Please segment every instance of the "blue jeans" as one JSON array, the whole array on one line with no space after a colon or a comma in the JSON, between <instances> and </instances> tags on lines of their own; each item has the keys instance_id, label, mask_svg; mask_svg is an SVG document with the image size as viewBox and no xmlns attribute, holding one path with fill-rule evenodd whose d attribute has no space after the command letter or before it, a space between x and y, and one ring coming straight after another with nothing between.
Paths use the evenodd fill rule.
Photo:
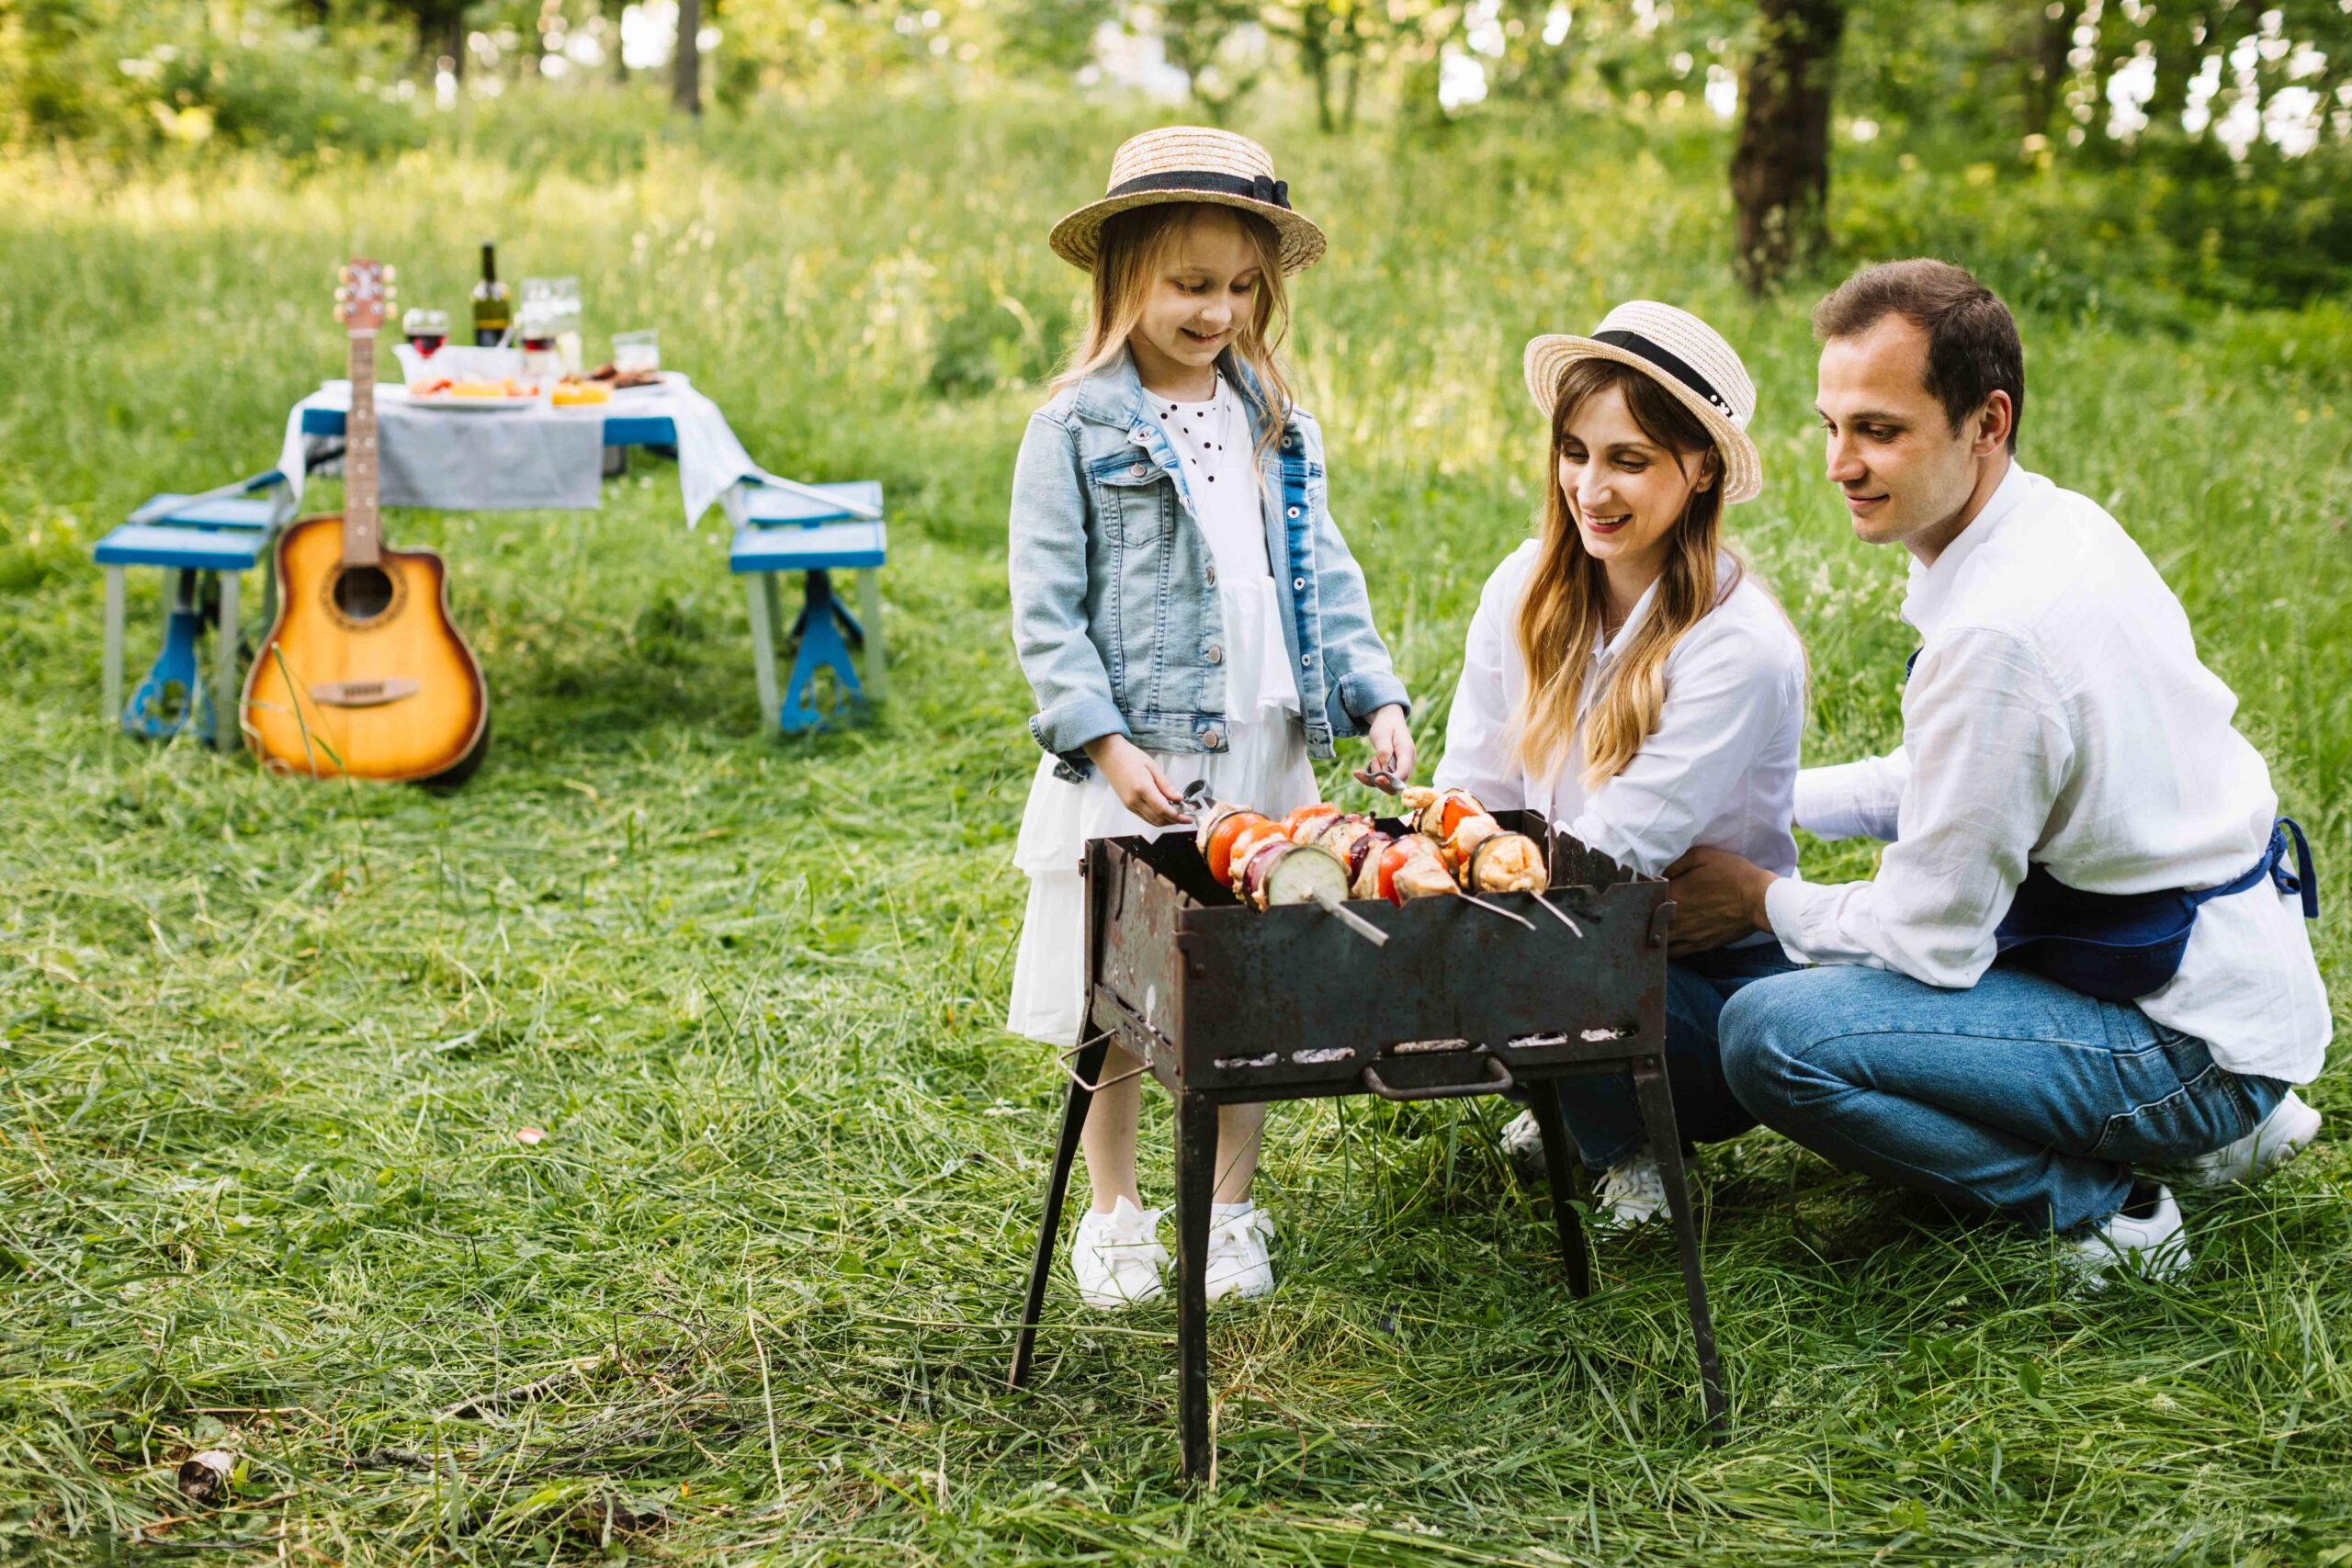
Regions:
<instances>
[{"instance_id":1,"label":"blue jeans","mask_svg":"<svg viewBox=\"0 0 2352 1568\"><path fill-rule=\"evenodd\" d=\"M1741 1104L1725 1083L1717 1040L1717 1021L1728 998L1752 982L1794 970L1776 942L1745 947L1720 949L1669 962L1668 974L1666 1056L1679 1136L1686 1144L1711 1143L1734 1137L1756 1125L1757 1118ZM1557 1089L1565 1121L1584 1167L1596 1172L1615 1165L1648 1142L1629 1073L1558 1079Z\"/></svg>"},{"instance_id":2,"label":"blue jeans","mask_svg":"<svg viewBox=\"0 0 2352 1568\"><path fill-rule=\"evenodd\" d=\"M2100 1002L2026 970L1994 967L1970 990L1939 989L1892 972L1842 965L1799 971L1747 987L1723 1008L1720 1021L1724 1073L1735 1095L1762 1122L1837 1164L1933 1194L1957 1209L1999 1213L2037 1230L2065 1231L2108 1217L2126 1203L2135 1165L2173 1163L2213 1150L2248 1133L2284 1096L2281 1081L2232 1073L2215 1064L2205 1043L2154 1023L2134 1006Z\"/></svg>"}]
</instances>

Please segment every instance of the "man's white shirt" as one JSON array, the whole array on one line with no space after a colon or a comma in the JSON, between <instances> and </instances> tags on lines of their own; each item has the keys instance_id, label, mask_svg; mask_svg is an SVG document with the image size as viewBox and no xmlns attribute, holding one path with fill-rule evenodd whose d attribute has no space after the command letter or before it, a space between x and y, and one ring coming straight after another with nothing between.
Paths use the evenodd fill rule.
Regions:
<instances>
[{"instance_id":1,"label":"man's white shirt","mask_svg":"<svg viewBox=\"0 0 2352 1568\"><path fill-rule=\"evenodd\" d=\"M1923 646L1903 693L1904 745L1889 757L1804 772L1795 789L1796 821L1819 836L1890 838L1873 880L1832 886L1778 880L1766 900L1772 931L1796 962L1871 964L1943 987L1972 987L1995 958L1995 931L2032 860L2067 886L2102 895L2212 887L2234 879L2265 855L2278 806L2265 761L2232 724L2235 695L2198 660L2187 615L2145 555L2103 508L2013 464L1983 511L1928 569L1914 561L1903 617L1920 633ZM2137 1003L2154 1022L2204 1040L2225 1069L2303 1083L2318 1076L2333 1025L2299 901L2264 879L2254 889L2203 904L2176 977Z\"/></svg>"},{"instance_id":2,"label":"man's white shirt","mask_svg":"<svg viewBox=\"0 0 2352 1568\"><path fill-rule=\"evenodd\" d=\"M1532 539L1506 558L1489 577L1472 621L1435 784L1467 789L1491 809L1531 809L1638 874L1657 875L1695 844L1726 848L1783 875L1795 870L1796 851L1790 825L1804 716L1804 659L1794 631L1770 594L1727 556L1719 558L1719 581L1740 577L1720 604L1678 640L1665 663L1665 694L1657 726L1631 763L1593 791L1583 784L1582 719L1650 611L1657 586L1645 592L1616 636L1598 645L1582 691L1577 737L1566 763L1549 775L1527 770L1513 756L1516 716L1526 697L1529 676L1517 640L1518 615L1541 551Z\"/></svg>"}]
</instances>

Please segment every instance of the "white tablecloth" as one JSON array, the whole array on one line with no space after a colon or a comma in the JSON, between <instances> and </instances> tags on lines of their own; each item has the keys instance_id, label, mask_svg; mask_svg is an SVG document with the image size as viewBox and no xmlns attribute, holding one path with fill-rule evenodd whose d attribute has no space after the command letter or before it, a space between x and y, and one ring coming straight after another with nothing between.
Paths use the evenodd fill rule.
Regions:
<instances>
[{"instance_id":1,"label":"white tablecloth","mask_svg":"<svg viewBox=\"0 0 2352 1568\"><path fill-rule=\"evenodd\" d=\"M741 522L741 481L770 479L751 458L715 402L694 389L684 376L672 371L660 386L618 391L605 404L478 412L413 408L400 383L379 383L377 393L385 505L427 505L454 510L593 507L597 504L603 424L607 418L667 418L676 430L681 491L690 528L715 503L726 503L731 518ZM316 407L348 413L350 384L339 378L326 383L290 410L278 467L299 500L305 478L304 412Z\"/></svg>"}]
</instances>

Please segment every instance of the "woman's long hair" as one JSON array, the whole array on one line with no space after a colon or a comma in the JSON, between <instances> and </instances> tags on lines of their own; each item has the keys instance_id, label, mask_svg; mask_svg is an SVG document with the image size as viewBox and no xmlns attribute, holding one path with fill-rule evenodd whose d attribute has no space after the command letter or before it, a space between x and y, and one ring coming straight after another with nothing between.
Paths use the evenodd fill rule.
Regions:
<instances>
[{"instance_id":1,"label":"woman's long hair","mask_svg":"<svg viewBox=\"0 0 2352 1568\"><path fill-rule=\"evenodd\" d=\"M1294 409L1294 393L1275 355L1290 320L1278 234L1272 225L1254 213L1213 203L1173 202L1132 209L1111 216L1102 227L1092 277L1091 306L1086 330L1068 368L1052 384L1056 391L1106 366L1125 350L1170 251L1180 243L1188 225L1207 212L1222 212L1238 220L1256 256L1260 277L1250 317L1221 357L1247 367L1250 376L1227 375L1246 404L1253 408L1258 427L1253 457L1261 466Z\"/></svg>"},{"instance_id":2,"label":"woman's long hair","mask_svg":"<svg viewBox=\"0 0 2352 1568\"><path fill-rule=\"evenodd\" d=\"M1603 564L1587 551L1560 482L1559 470L1570 420L1588 400L1613 387L1623 392L1632 420L1650 440L1668 449L1686 476L1695 464L1712 464L1714 480L1691 494L1669 537L1667 558L1645 616L1589 710L1583 734L1584 784L1593 790L1625 769L1656 728L1666 693L1665 665L1676 644L1736 586L1741 572L1736 562L1730 580L1719 582L1721 466L1713 439L1699 419L1648 376L1614 360L1575 360L1563 371L1555 405L1545 480L1546 505L1538 561L1520 609L1516 637L1528 674L1528 692L1517 720L1514 750L1522 768L1548 775L1565 763L1575 741L1579 701L1604 620L1606 582Z\"/></svg>"}]
</instances>

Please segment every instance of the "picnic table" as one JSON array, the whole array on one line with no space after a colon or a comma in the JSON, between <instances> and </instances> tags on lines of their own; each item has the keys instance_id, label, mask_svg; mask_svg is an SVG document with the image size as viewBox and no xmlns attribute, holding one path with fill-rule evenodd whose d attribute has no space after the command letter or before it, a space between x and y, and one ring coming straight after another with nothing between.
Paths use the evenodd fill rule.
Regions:
<instances>
[{"instance_id":1,"label":"picnic table","mask_svg":"<svg viewBox=\"0 0 2352 1568\"><path fill-rule=\"evenodd\" d=\"M455 510L594 509L600 504L605 447L659 446L675 450L686 523L693 527L714 503L725 505L733 523L743 525L743 486L780 483L753 462L716 403L677 372L665 372L658 385L616 391L606 403L560 407L542 401L512 407L425 407L413 402L401 383L380 383L376 389L382 505ZM343 436L350 402L350 382L335 378L300 400L288 413L278 468L299 502L310 459Z\"/></svg>"}]
</instances>

